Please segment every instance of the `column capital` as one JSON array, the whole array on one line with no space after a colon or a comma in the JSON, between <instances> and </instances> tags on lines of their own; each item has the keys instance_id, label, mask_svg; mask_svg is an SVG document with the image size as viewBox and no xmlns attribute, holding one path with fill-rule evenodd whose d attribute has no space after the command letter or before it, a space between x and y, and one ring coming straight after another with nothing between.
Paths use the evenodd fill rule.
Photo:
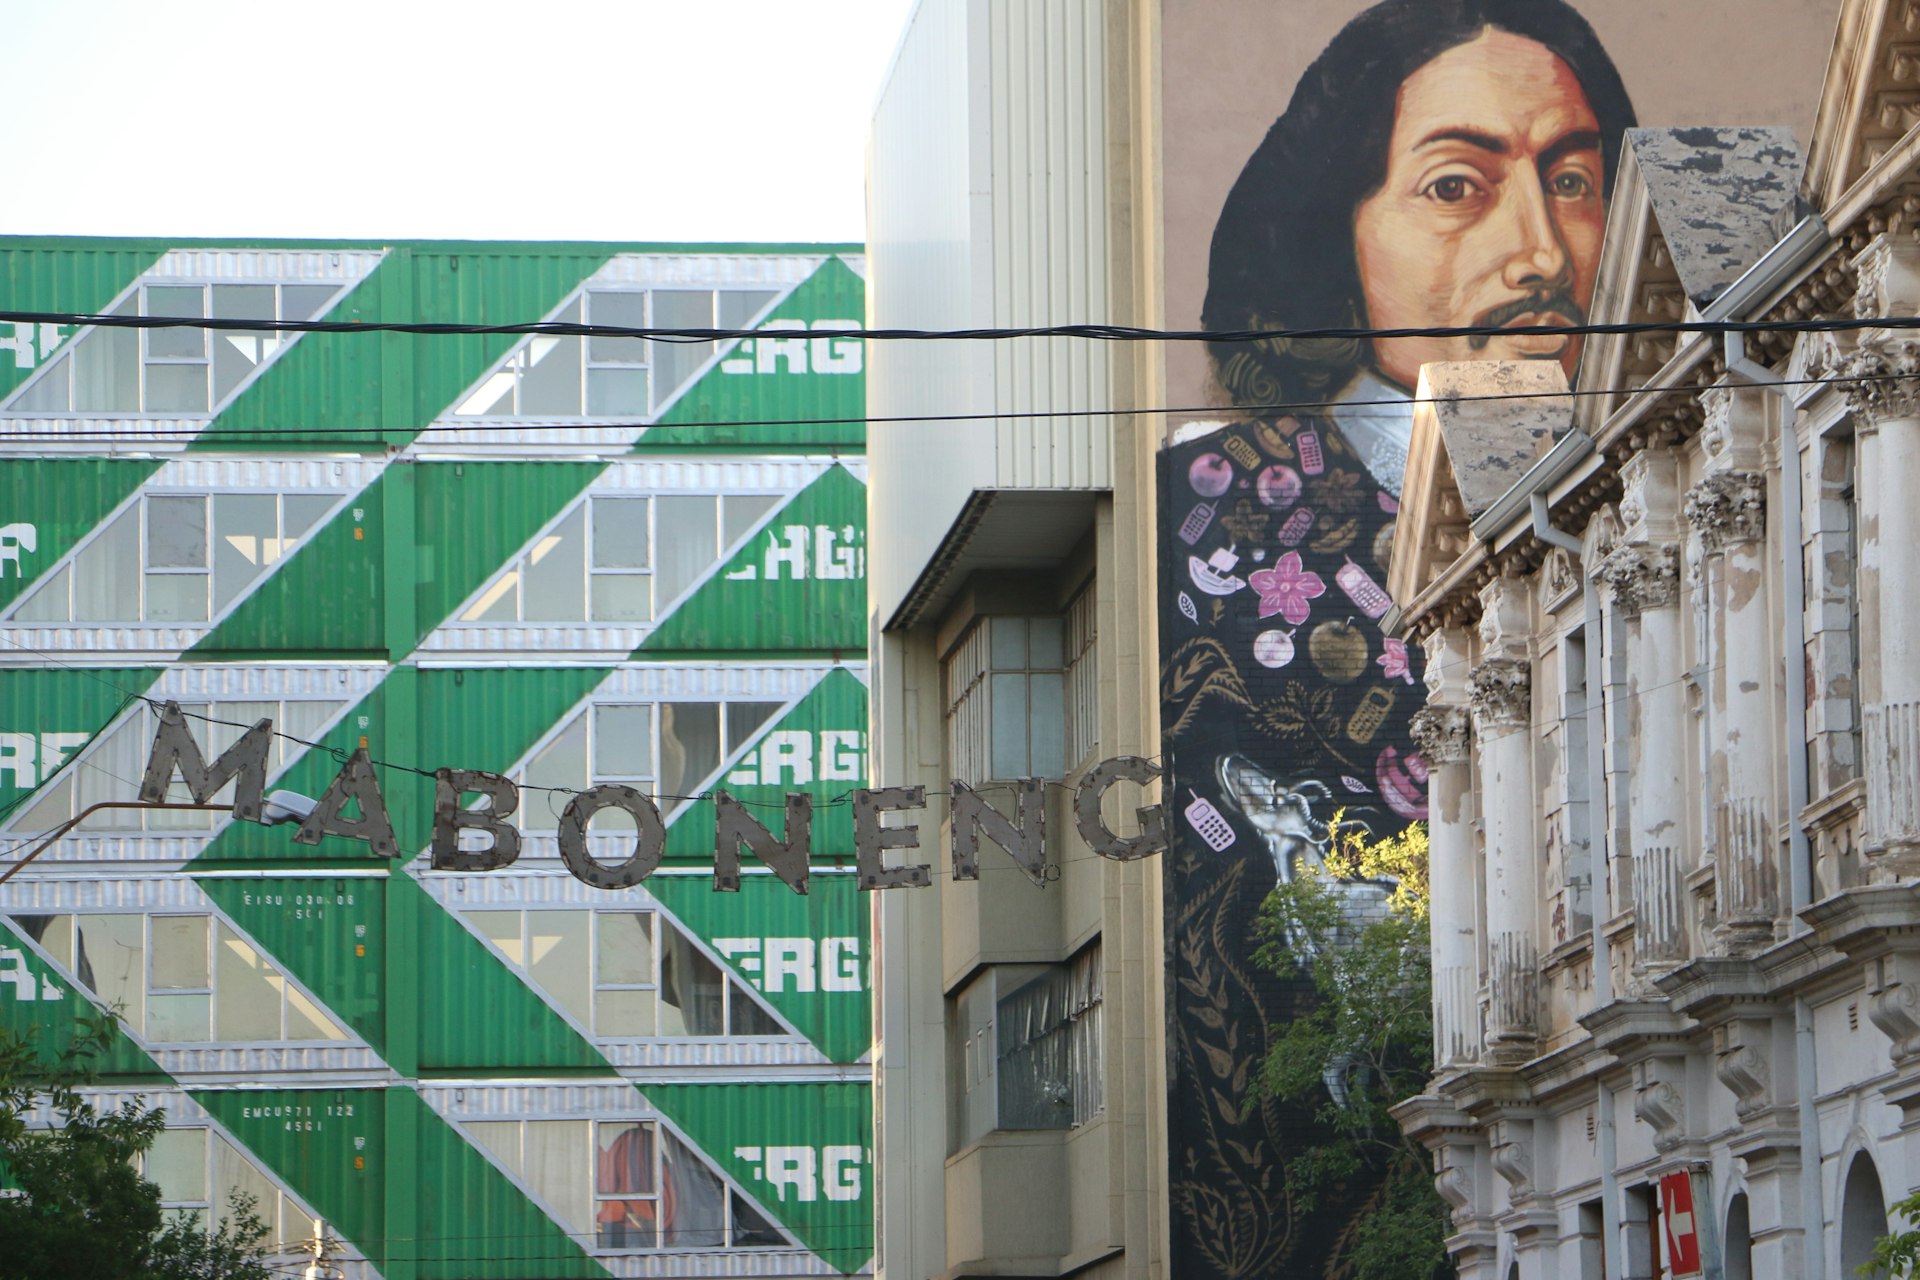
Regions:
<instances>
[{"instance_id":1,"label":"column capital","mask_svg":"<svg viewBox=\"0 0 1920 1280\"><path fill-rule=\"evenodd\" d=\"M1524 728L1531 720L1531 664L1522 658L1488 658L1474 668L1469 681L1469 695L1474 721L1482 733L1491 728Z\"/></svg>"},{"instance_id":2,"label":"column capital","mask_svg":"<svg viewBox=\"0 0 1920 1280\"><path fill-rule=\"evenodd\" d=\"M1734 545L1761 540L1765 529L1765 480L1759 473L1750 471L1724 471L1708 476L1688 491L1685 502L1685 515L1708 552L1718 552Z\"/></svg>"},{"instance_id":3,"label":"column capital","mask_svg":"<svg viewBox=\"0 0 1920 1280\"><path fill-rule=\"evenodd\" d=\"M1410 727L1412 737L1430 766L1465 763L1470 753L1471 725L1469 711L1463 706L1440 703L1431 703L1413 715Z\"/></svg>"},{"instance_id":4,"label":"column capital","mask_svg":"<svg viewBox=\"0 0 1920 1280\"><path fill-rule=\"evenodd\" d=\"M1827 370L1864 430L1872 430L1884 421L1920 416L1920 337L1901 331L1873 331L1863 335L1858 345L1835 356Z\"/></svg>"},{"instance_id":5,"label":"column capital","mask_svg":"<svg viewBox=\"0 0 1920 1280\"><path fill-rule=\"evenodd\" d=\"M1920 309L1920 245L1905 236L1892 236L1882 233L1870 240L1851 262L1856 278L1854 305L1856 318L1865 319L1890 315L1910 315Z\"/></svg>"},{"instance_id":6,"label":"column capital","mask_svg":"<svg viewBox=\"0 0 1920 1280\"><path fill-rule=\"evenodd\" d=\"M1679 559L1677 546L1673 544L1632 543L1618 547L1598 566L1598 578L1610 591L1616 604L1628 616L1636 616L1645 611L1674 605L1678 598Z\"/></svg>"}]
</instances>

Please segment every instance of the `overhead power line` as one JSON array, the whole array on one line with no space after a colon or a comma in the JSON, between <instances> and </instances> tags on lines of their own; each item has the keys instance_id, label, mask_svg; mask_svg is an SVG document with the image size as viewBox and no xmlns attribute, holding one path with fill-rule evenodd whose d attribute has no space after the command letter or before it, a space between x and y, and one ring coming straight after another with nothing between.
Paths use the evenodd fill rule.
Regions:
<instances>
[{"instance_id":1,"label":"overhead power line","mask_svg":"<svg viewBox=\"0 0 1920 1280\"><path fill-rule=\"evenodd\" d=\"M437 336L482 335L531 335L630 338L687 343L766 338L830 338L890 341L999 341L1027 338L1066 338L1113 342L1154 342L1254 343L1267 341L1348 340L1522 336L1575 336L1651 334L1831 333L1877 328L1920 329L1920 316L1810 318L1799 320L1692 320L1565 324L1439 326L1386 328L1342 327L1220 331L1155 329L1122 325L1090 324L938 330L892 328L819 330L772 325L759 329L715 328L646 328L557 321L521 322L493 325L412 321L280 320L242 318L150 316L1 310L0 322L129 329L200 329L254 332L391 333Z\"/></svg>"},{"instance_id":2,"label":"overhead power line","mask_svg":"<svg viewBox=\"0 0 1920 1280\"><path fill-rule=\"evenodd\" d=\"M1071 408L970 413L670 422L622 421L496 421L478 417L464 421L431 423L408 431L419 436L563 430L698 430L728 428L905 425L929 423L986 423L1064 418L1103 418L1144 415L1221 418L1315 413L1336 408L1346 414L1358 410L1376 410L1354 416L1386 418L1399 417L1409 405L1556 398L1629 397L1697 393L1698 387L1642 385L1558 390L1339 401L1296 401L1256 404L1152 407L1121 409ZM0 429L0 447L16 442L101 442L191 439L210 427L196 423L187 429ZM328 437L365 438L384 434L382 427L313 425L281 428L217 428L220 440ZM1906 375L1889 373L1791 378L1741 383L1742 388L1848 385L1906 380Z\"/></svg>"}]
</instances>

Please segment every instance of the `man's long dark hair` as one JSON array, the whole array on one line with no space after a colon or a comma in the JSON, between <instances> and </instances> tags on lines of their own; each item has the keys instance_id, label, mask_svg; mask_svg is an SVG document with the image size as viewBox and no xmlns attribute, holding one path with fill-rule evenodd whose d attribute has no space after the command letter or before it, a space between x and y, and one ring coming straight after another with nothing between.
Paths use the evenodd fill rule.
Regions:
<instances>
[{"instance_id":1,"label":"man's long dark hair","mask_svg":"<svg viewBox=\"0 0 1920 1280\"><path fill-rule=\"evenodd\" d=\"M1559 57L1576 76L1600 125L1606 192L1610 193L1624 131L1635 123L1632 105L1616 69L1589 24L1563 0L1384 0L1354 18L1304 73L1285 111L1243 169L1223 207L1212 241L1203 322L1210 331L1364 326L1368 320L1353 245L1356 207L1384 183L1400 86L1421 66L1492 28L1535 41ZM1210 350L1216 379L1232 404L1253 405L1332 398L1367 358L1364 342L1322 340L1296 343L1214 344Z\"/></svg>"}]
</instances>

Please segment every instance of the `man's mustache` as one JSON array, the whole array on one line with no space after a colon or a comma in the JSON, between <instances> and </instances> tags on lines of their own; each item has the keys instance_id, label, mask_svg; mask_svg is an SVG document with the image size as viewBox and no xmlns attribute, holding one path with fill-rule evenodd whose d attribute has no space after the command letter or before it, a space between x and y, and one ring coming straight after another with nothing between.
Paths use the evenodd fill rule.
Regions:
<instances>
[{"instance_id":1,"label":"man's mustache","mask_svg":"<svg viewBox=\"0 0 1920 1280\"><path fill-rule=\"evenodd\" d=\"M1503 327L1519 317L1530 314L1542 317L1556 313L1572 325L1586 324L1587 317L1584 309L1569 292L1562 288L1532 294L1489 310L1474 322L1479 327ZM1487 347L1493 335L1474 335L1469 338L1469 348L1478 351Z\"/></svg>"}]
</instances>

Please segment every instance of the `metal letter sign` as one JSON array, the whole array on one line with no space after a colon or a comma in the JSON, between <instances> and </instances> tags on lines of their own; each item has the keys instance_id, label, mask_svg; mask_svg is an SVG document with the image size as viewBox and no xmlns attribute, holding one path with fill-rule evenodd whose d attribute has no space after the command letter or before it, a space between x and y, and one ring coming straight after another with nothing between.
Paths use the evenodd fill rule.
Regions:
<instances>
[{"instance_id":1,"label":"metal letter sign","mask_svg":"<svg viewBox=\"0 0 1920 1280\"><path fill-rule=\"evenodd\" d=\"M561 861L575 877L598 889L622 889L638 884L660 866L666 843L664 822L652 799L627 786L603 783L574 796L559 820L557 836ZM479 770L437 769L431 865L437 870L484 872L511 865L521 852L520 832L507 820L518 810L518 787L508 777ZM198 803L204 803L230 780L237 780L233 816L260 822L271 721L261 719L209 767L178 706L168 702L161 716L140 793L143 800L161 800L177 770ZM1014 817L1008 819L960 779L952 783L954 879L976 879L980 836L1001 845L1038 884L1046 881L1045 779L1019 779ZM813 800L807 793L788 793L785 837L777 837L723 790L715 794L715 889L738 892L742 846L766 864L796 893L806 894ZM856 868L863 891L924 886L932 882L928 864L887 864L885 853L919 848L917 825L883 826L882 814L918 810L925 802L924 787L853 790ZM1105 827L1100 800L1117 781L1148 785L1161 771L1147 759L1125 756L1103 761L1085 774L1076 786L1073 807L1076 829L1096 856L1126 862L1164 851L1168 835L1163 805L1138 807L1139 834L1123 838ZM352 753L293 839L311 845L328 835L366 841L381 856L398 857L401 851L365 747ZM624 810L638 827L630 855L619 864L602 864L588 853L587 826L595 812L608 807ZM491 847L461 849L461 831L483 832ZM488 807L469 810L460 803L468 793L484 797ZM346 817L349 804L358 804L360 818Z\"/></svg>"},{"instance_id":2,"label":"metal letter sign","mask_svg":"<svg viewBox=\"0 0 1920 1280\"><path fill-rule=\"evenodd\" d=\"M1684 1171L1664 1175L1660 1180L1661 1207L1670 1269L1675 1277L1701 1273L1701 1249L1695 1218L1693 1194L1690 1174Z\"/></svg>"}]
</instances>

